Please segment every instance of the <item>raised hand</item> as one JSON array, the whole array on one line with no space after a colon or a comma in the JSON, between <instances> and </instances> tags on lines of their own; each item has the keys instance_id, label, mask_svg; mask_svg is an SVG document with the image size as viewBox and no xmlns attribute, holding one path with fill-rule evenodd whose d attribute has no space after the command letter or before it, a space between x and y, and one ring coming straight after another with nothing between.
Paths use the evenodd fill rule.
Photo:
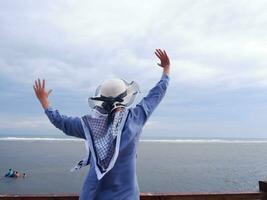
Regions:
<instances>
[{"instance_id":1,"label":"raised hand","mask_svg":"<svg viewBox=\"0 0 267 200\"><path fill-rule=\"evenodd\" d=\"M159 66L163 68L164 73L168 75L170 70L170 62L167 54L164 49L163 51L160 49L156 49L155 51L155 55L160 59L161 63L158 63Z\"/></svg>"},{"instance_id":2,"label":"raised hand","mask_svg":"<svg viewBox=\"0 0 267 200\"><path fill-rule=\"evenodd\" d=\"M50 106L49 105L48 97L52 91L53 90L49 90L48 93L45 89L45 79L42 80L42 84L39 78L38 80L39 81L35 80L35 85L33 85L33 88L35 92L36 96L39 100L42 105L43 108L46 109Z\"/></svg>"}]
</instances>

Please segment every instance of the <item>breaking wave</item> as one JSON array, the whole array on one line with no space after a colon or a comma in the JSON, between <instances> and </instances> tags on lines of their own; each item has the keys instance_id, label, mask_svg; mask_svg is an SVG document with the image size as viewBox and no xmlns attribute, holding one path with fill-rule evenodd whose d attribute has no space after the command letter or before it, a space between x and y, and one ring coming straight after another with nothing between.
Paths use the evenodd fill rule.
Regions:
<instances>
[{"instance_id":1,"label":"breaking wave","mask_svg":"<svg viewBox=\"0 0 267 200\"><path fill-rule=\"evenodd\" d=\"M267 139L214 139L210 138L212 139L141 139L141 142L145 142L162 143L267 143ZM40 137L0 137L0 141L83 141L83 139L73 138L58 138Z\"/></svg>"}]
</instances>

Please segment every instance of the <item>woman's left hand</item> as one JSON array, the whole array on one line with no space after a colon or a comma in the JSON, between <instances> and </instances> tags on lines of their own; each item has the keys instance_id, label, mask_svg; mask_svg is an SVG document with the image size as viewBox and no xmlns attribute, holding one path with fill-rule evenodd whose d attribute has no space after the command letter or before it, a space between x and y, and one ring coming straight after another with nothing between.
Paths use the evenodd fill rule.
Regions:
<instances>
[{"instance_id":1,"label":"woman's left hand","mask_svg":"<svg viewBox=\"0 0 267 200\"><path fill-rule=\"evenodd\" d=\"M155 54L160 60L162 62L157 64L161 67L162 67L165 74L169 75L170 67L170 62L167 54L164 49L163 51L160 49L156 49Z\"/></svg>"}]
</instances>

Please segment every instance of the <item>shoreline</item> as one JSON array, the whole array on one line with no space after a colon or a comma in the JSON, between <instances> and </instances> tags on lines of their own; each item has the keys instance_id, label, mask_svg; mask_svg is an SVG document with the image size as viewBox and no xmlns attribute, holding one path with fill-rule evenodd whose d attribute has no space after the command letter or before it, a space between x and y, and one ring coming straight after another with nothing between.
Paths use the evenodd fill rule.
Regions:
<instances>
[{"instance_id":1,"label":"shoreline","mask_svg":"<svg viewBox=\"0 0 267 200\"><path fill-rule=\"evenodd\" d=\"M190 138L190 139L181 138L179 139L141 139L140 142L149 143L225 143L267 143L267 139L249 139L251 138L243 139L233 139L228 138L222 139L212 138L194 139ZM44 137L0 137L0 142L3 141L67 141L84 142L84 140L83 139L73 138L64 138Z\"/></svg>"}]
</instances>

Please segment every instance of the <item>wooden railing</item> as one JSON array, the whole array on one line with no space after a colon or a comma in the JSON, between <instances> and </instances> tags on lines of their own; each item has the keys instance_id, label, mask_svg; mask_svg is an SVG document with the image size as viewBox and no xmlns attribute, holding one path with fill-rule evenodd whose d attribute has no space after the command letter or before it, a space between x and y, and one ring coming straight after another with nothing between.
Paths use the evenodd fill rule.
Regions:
<instances>
[{"instance_id":1,"label":"wooden railing","mask_svg":"<svg viewBox=\"0 0 267 200\"><path fill-rule=\"evenodd\" d=\"M259 191L253 192L246 192L224 193L141 193L140 199L143 200L267 200L267 182L261 181L259 183ZM1 195L0 193L0 200L12 200L10 199L19 200L78 200L78 194L72 194L50 195Z\"/></svg>"}]
</instances>

